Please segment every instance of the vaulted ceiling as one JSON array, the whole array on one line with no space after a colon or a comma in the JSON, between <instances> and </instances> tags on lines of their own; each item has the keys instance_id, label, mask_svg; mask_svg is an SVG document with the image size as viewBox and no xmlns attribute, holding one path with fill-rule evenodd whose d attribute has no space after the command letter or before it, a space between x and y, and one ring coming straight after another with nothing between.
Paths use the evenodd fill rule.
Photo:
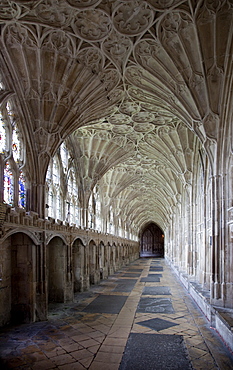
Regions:
<instances>
[{"instance_id":1,"label":"vaulted ceiling","mask_svg":"<svg viewBox=\"0 0 233 370\"><path fill-rule=\"evenodd\" d=\"M2 0L0 11L1 37L1 75L6 91L0 96L11 95L19 112L21 125L27 141L27 150L31 157L31 166L28 170L37 180L44 177L47 164L63 140L67 138L72 146L80 173L80 185L87 194L97 182L106 190L106 205L113 204L116 213L127 219L140 229L146 222L155 221L163 228L167 225L174 205L181 200L182 189L191 184L198 151L202 146L208 151L213 142L217 142L223 125L222 117L226 117L226 102L231 90L232 62L232 2L227 0L149 0L145 1L81 0L18 0L12 1Z\"/></svg>"}]
</instances>

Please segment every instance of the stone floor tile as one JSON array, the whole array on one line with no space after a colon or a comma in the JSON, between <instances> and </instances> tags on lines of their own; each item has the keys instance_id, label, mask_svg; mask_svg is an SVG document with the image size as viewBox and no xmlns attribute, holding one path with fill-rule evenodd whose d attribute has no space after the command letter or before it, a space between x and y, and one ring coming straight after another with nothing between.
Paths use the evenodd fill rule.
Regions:
<instances>
[{"instance_id":1,"label":"stone floor tile","mask_svg":"<svg viewBox=\"0 0 233 370\"><path fill-rule=\"evenodd\" d=\"M114 346L106 345L102 345L101 348L101 352L113 353L122 354L123 354L125 347L123 346Z\"/></svg>"},{"instance_id":2,"label":"stone floor tile","mask_svg":"<svg viewBox=\"0 0 233 370\"><path fill-rule=\"evenodd\" d=\"M96 342L98 342L100 344L105 340L106 336L107 335L104 335L94 338Z\"/></svg>"},{"instance_id":3,"label":"stone floor tile","mask_svg":"<svg viewBox=\"0 0 233 370\"><path fill-rule=\"evenodd\" d=\"M84 327L86 328L81 328L79 329L81 333L86 334L90 333L96 330L93 330L95 329L88 327Z\"/></svg>"},{"instance_id":4,"label":"stone floor tile","mask_svg":"<svg viewBox=\"0 0 233 370\"><path fill-rule=\"evenodd\" d=\"M27 363L26 363L24 358L20 357L15 357L13 358L8 360L8 359L3 362L2 360L1 363L4 362L2 363L6 364L6 369L12 369L16 368L20 366L25 366L23 365L27 366Z\"/></svg>"},{"instance_id":5,"label":"stone floor tile","mask_svg":"<svg viewBox=\"0 0 233 370\"><path fill-rule=\"evenodd\" d=\"M193 359L191 358L193 367L195 370L201 369L199 370L208 369L216 369L216 365L213 359L210 355L206 356L208 357L204 356L198 359ZM227 370L227 368L223 368L225 369L220 369L223 370Z\"/></svg>"},{"instance_id":6,"label":"stone floor tile","mask_svg":"<svg viewBox=\"0 0 233 370\"><path fill-rule=\"evenodd\" d=\"M141 326L139 325L135 325L132 330L131 332L134 333L150 333L151 331L155 332L155 331L146 327Z\"/></svg>"},{"instance_id":7,"label":"stone floor tile","mask_svg":"<svg viewBox=\"0 0 233 370\"><path fill-rule=\"evenodd\" d=\"M123 327L127 328L132 325L133 319L134 318L130 319L126 318L125 319L121 316L120 318L115 321L115 324L120 326Z\"/></svg>"},{"instance_id":8,"label":"stone floor tile","mask_svg":"<svg viewBox=\"0 0 233 370\"><path fill-rule=\"evenodd\" d=\"M84 349L83 350L75 351L77 352L72 352L72 358L73 356L76 360L80 361L79 360L91 357L94 354L88 350Z\"/></svg>"},{"instance_id":9,"label":"stone floor tile","mask_svg":"<svg viewBox=\"0 0 233 370\"><path fill-rule=\"evenodd\" d=\"M68 354L63 354L65 355L61 355L54 357L51 359L57 366L62 365L68 364L74 362L75 362L75 358L72 356Z\"/></svg>"},{"instance_id":10,"label":"stone floor tile","mask_svg":"<svg viewBox=\"0 0 233 370\"><path fill-rule=\"evenodd\" d=\"M120 364L122 358L122 354L117 353L101 352L101 348L100 350L97 354L95 358L95 360L99 362L110 363Z\"/></svg>"},{"instance_id":11,"label":"stone floor tile","mask_svg":"<svg viewBox=\"0 0 233 370\"><path fill-rule=\"evenodd\" d=\"M177 281L164 260L157 260L164 267L163 276L159 282L139 283L139 277L131 292L113 292L116 280L126 279L117 274L102 282L102 286L91 287L89 292L81 293L84 297L81 305L77 293L76 300L69 308L68 303L54 305L46 323L38 323L6 329L0 334L0 362L7 362L8 369L23 370L47 370L51 369L70 370L118 370L119 364L108 360L118 361L124 352L129 333L152 335L161 335L166 333L170 335L179 335L183 337L195 370L203 369L207 370L229 370L233 368L233 357L222 347L215 331L210 329L210 325L190 298L184 289ZM174 313L155 312L135 313L144 287L156 288L159 293L158 287L168 287L171 293L169 297L175 309ZM119 296L123 296L127 298L119 314L81 311L100 294ZM176 325L160 331L140 325L141 322L153 319L168 321ZM132 266L139 266L143 268L141 276L147 277L151 260L139 261L128 268L122 269L122 275L129 271ZM152 294L147 297L153 298Z\"/></svg>"},{"instance_id":12,"label":"stone floor tile","mask_svg":"<svg viewBox=\"0 0 233 370\"><path fill-rule=\"evenodd\" d=\"M32 353L39 352L41 351L39 347L38 349L38 346L34 345L30 345L24 348L20 348L20 351L23 353Z\"/></svg>"},{"instance_id":13,"label":"stone floor tile","mask_svg":"<svg viewBox=\"0 0 233 370\"><path fill-rule=\"evenodd\" d=\"M90 370L118 370L119 366L119 364L110 363L106 362L108 363L93 361L89 369Z\"/></svg>"},{"instance_id":14,"label":"stone floor tile","mask_svg":"<svg viewBox=\"0 0 233 370\"><path fill-rule=\"evenodd\" d=\"M31 364L31 369L36 370L46 370L44 369L48 370L56 368L56 364L50 360L43 360L45 361L41 361L36 363L32 365Z\"/></svg>"},{"instance_id":15,"label":"stone floor tile","mask_svg":"<svg viewBox=\"0 0 233 370\"><path fill-rule=\"evenodd\" d=\"M185 338L186 343L190 346L198 347L199 349L199 345L203 343L203 338L200 336L195 336L193 337L189 337Z\"/></svg>"},{"instance_id":16,"label":"stone floor tile","mask_svg":"<svg viewBox=\"0 0 233 370\"><path fill-rule=\"evenodd\" d=\"M189 356L190 354L191 358L196 359L198 359L207 354L208 353L204 350L194 347L190 347L189 349L188 347Z\"/></svg>"},{"instance_id":17,"label":"stone floor tile","mask_svg":"<svg viewBox=\"0 0 233 370\"><path fill-rule=\"evenodd\" d=\"M81 346L83 346L85 348L91 347L99 344L98 343L96 340L92 339L87 339L89 340L86 340L79 342Z\"/></svg>"},{"instance_id":18,"label":"stone floor tile","mask_svg":"<svg viewBox=\"0 0 233 370\"><path fill-rule=\"evenodd\" d=\"M79 362L87 369L89 368L94 358L94 356L91 356L91 357L83 359L80 359Z\"/></svg>"},{"instance_id":19,"label":"stone floor tile","mask_svg":"<svg viewBox=\"0 0 233 370\"><path fill-rule=\"evenodd\" d=\"M47 342L37 343L38 348L43 351L47 351L55 349L58 346L55 343L46 341Z\"/></svg>"},{"instance_id":20,"label":"stone floor tile","mask_svg":"<svg viewBox=\"0 0 233 370\"><path fill-rule=\"evenodd\" d=\"M58 369L61 370L82 370L86 369L81 363L77 362L73 363L67 364L66 365L58 366Z\"/></svg>"},{"instance_id":21,"label":"stone floor tile","mask_svg":"<svg viewBox=\"0 0 233 370\"><path fill-rule=\"evenodd\" d=\"M56 348L49 349L44 351L45 355L49 358L51 358L56 357L61 355L66 354L66 351L60 347L56 347Z\"/></svg>"},{"instance_id":22,"label":"stone floor tile","mask_svg":"<svg viewBox=\"0 0 233 370\"><path fill-rule=\"evenodd\" d=\"M126 329L128 330L121 328L117 328L119 329L112 330L112 332L109 332L108 337L109 338L128 338L130 331L130 329Z\"/></svg>"},{"instance_id":23,"label":"stone floor tile","mask_svg":"<svg viewBox=\"0 0 233 370\"><path fill-rule=\"evenodd\" d=\"M94 339L99 337L103 337L103 333L101 331L97 330L98 331L91 332L89 335L90 337Z\"/></svg>"},{"instance_id":24,"label":"stone floor tile","mask_svg":"<svg viewBox=\"0 0 233 370\"><path fill-rule=\"evenodd\" d=\"M81 334L77 335L72 337L72 338L75 342L79 342L90 339L90 336L86 334Z\"/></svg>"},{"instance_id":25,"label":"stone floor tile","mask_svg":"<svg viewBox=\"0 0 233 370\"><path fill-rule=\"evenodd\" d=\"M104 341L103 344L108 345L112 345L125 346L127 341L127 339L123 338L111 338L107 337Z\"/></svg>"},{"instance_id":26,"label":"stone floor tile","mask_svg":"<svg viewBox=\"0 0 233 370\"><path fill-rule=\"evenodd\" d=\"M71 338L67 337L67 338L62 339L58 341L59 345L61 346L65 346L75 344L75 341Z\"/></svg>"},{"instance_id":27,"label":"stone floor tile","mask_svg":"<svg viewBox=\"0 0 233 370\"><path fill-rule=\"evenodd\" d=\"M63 349L68 353L70 353L84 348L84 345L83 347L81 343L82 343L81 341L80 343L76 343L69 345L62 345L62 349Z\"/></svg>"},{"instance_id":28,"label":"stone floor tile","mask_svg":"<svg viewBox=\"0 0 233 370\"><path fill-rule=\"evenodd\" d=\"M89 351L94 354L96 354L97 353L99 349L101 344L98 345L89 347L88 350Z\"/></svg>"},{"instance_id":29,"label":"stone floor tile","mask_svg":"<svg viewBox=\"0 0 233 370\"><path fill-rule=\"evenodd\" d=\"M36 352L34 353L27 353L23 356L25 359L26 363L33 363L44 360L48 360L47 359L46 355L42 352Z\"/></svg>"}]
</instances>

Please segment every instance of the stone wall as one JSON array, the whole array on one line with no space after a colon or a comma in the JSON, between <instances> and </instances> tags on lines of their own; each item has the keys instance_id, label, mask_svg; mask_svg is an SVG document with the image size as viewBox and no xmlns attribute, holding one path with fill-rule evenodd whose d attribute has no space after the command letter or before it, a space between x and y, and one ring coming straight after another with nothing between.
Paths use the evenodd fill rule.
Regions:
<instances>
[{"instance_id":1,"label":"stone wall","mask_svg":"<svg viewBox=\"0 0 233 370\"><path fill-rule=\"evenodd\" d=\"M0 287L0 327L10 323L25 323L47 319L49 302L68 302L73 300L75 293L90 289L90 284L96 284L118 269L139 257L139 244L136 242L106 234L61 223L57 223L53 220L40 219L36 213L15 210L8 208L5 221L1 229L0 252L0 270L1 274Z\"/></svg>"}]
</instances>

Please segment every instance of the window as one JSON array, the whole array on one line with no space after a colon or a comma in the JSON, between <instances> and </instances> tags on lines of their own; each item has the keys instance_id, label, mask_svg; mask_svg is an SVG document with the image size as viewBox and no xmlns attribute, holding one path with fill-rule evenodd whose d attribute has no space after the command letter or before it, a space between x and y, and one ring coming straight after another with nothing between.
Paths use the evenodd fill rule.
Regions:
<instances>
[{"instance_id":1,"label":"window","mask_svg":"<svg viewBox=\"0 0 233 370\"><path fill-rule=\"evenodd\" d=\"M60 152L62 165L65 173L66 171L67 173L68 165L68 160L69 154L68 156L68 151L64 143L62 143L60 147Z\"/></svg>"},{"instance_id":2,"label":"window","mask_svg":"<svg viewBox=\"0 0 233 370\"><path fill-rule=\"evenodd\" d=\"M12 171L10 166L8 162L6 162L4 172L4 201L8 204L12 206L14 205L14 179Z\"/></svg>"},{"instance_id":3,"label":"window","mask_svg":"<svg viewBox=\"0 0 233 370\"><path fill-rule=\"evenodd\" d=\"M48 216L64 221L78 225L79 223L79 209L78 190L76 181L75 172L73 167L69 168L69 152L64 142L55 155L51 160L47 171L46 178L47 192Z\"/></svg>"},{"instance_id":4,"label":"window","mask_svg":"<svg viewBox=\"0 0 233 370\"><path fill-rule=\"evenodd\" d=\"M19 132L17 126L15 125L13 129L12 138L12 152L14 160L16 163L20 163L21 159L21 152L22 154L21 143L19 137Z\"/></svg>"},{"instance_id":5,"label":"window","mask_svg":"<svg viewBox=\"0 0 233 370\"><path fill-rule=\"evenodd\" d=\"M26 183L24 175L22 171L20 171L19 182L19 207L24 208L25 208L26 204L26 188L25 183Z\"/></svg>"},{"instance_id":6,"label":"window","mask_svg":"<svg viewBox=\"0 0 233 370\"><path fill-rule=\"evenodd\" d=\"M10 101L8 101L4 104L3 104L0 110L0 154L5 162L4 171L4 178L3 201L12 206L17 206L25 208L26 204L26 180L22 170L23 162L23 140L18 127L16 123L16 116L14 112L13 107Z\"/></svg>"},{"instance_id":7,"label":"window","mask_svg":"<svg viewBox=\"0 0 233 370\"><path fill-rule=\"evenodd\" d=\"M6 149L6 125L3 119L2 113L0 111L0 153L3 154L4 154L4 153Z\"/></svg>"},{"instance_id":8,"label":"window","mask_svg":"<svg viewBox=\"0 0 233 370\"><path fill-rule=\"evenodd\" d=\"M46 176L47 192L47 203L49 207L48 210L48 216L53 218L62 220L62 206L60 192L60 172L58 159L56 154L56 156L50 161L47 172Z\"/></svg>"}]
</instances>

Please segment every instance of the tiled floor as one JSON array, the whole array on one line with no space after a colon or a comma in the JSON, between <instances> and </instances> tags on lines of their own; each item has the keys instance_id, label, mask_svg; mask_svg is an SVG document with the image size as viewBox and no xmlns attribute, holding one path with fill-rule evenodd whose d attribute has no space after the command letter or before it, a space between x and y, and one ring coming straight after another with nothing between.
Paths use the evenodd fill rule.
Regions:
<instances>
[{"instance_id":1,"label":"tiled floor","mask_svg":"<svg viewBox=\"0 0 233 370\"><path fill-rule=\"evenodd\" d=\"M129 335L134 338L140 338L139 343L144 343L150 334L150 344L155 339L156 350L160 349L159 341L161 337L161 346L164 338L182 338L190 367L182 368L205 369L233 369L233 356L222 343L218 336L187 293L177 280L170 268L163 259L148 259L144 258L136 261L110 277L97 286L93 286L90 291L76 295L73 304L55 304L50 307L49 321L2 329L0 336L0 369L46 370L51 369L71 370L80 369L101 370L132 369L129 363L130 353L127 361L125 349ZM156 367L156 353L153 366L147 364L145 359L133 369L182 369L175 357L169 365ZM164 348L159 355L167 359L169 354ZM143 359L143 352L138 347L138 352Z\"/></svg>"}]
</instances>

